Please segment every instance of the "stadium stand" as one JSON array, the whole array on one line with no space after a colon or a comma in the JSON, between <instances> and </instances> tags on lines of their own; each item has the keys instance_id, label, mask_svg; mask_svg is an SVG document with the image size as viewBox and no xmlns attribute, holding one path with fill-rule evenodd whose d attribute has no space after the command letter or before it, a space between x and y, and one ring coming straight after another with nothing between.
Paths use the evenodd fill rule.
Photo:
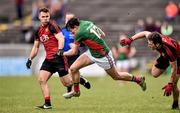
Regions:
<instances>
[{"instance_id":1,"label":"stadium stand","mask_svg":"<svg viewBox=\"0 0 180 113\"><path fill-rule=\"evenodd\" d=\"M139 18L145 19L147 16L151 16L155 19L157 19L163 21L165 15L164 12L164 8L168 2L167 0L164 1L160 0L140 1L142 0L90 0L77 0L75 1L69 1L67 10L72 12L82 19L88 19L93 21L100 25L102 29L106 32L107 36L106 42L110 44L108 45L111 45L117 42L119 33L123 32L129 34L129 36L133 35L134 33L133 29L134 25ZM155 55L153 52L149 52L149 50L145 45L144 41L139 41L133 46L138 46L137 49L137 57L139 56L146 55L147 57L151 57ZM174 27L175 32L174 33L178 36L174 38L176 38L180 36L179 30L180 26L179 24L175 24ZM175 0L176 3L178 3L178 0Z\"/></svg>"},{"instance_id":2,"label":"stadium stand","mask_svg":"<svg viewBox=\"0 0 180 113\"><path fill-rule=\"evenodd\" d=\"M164 16L164 8L168 2L169 1L155 0L144 1L138 0L86 0L68 0L67 7L67 11L74 13L80 18L90 20L95 22L106 32L107 36L106 42L110 45L114 44L118 39L119 33L123 32L129 34L129 36L133 35L134 33L133 29L134 25L139 18L145 19L148 16L152 16L154 19L163 20ZM14 3L9 0L1 0L0 3L1 9L0 14L1 20L0 18L0 23L8 23L8 26L1 24L0 27L0 43L22 43L21 41L22 37L21 28L19 27L10 27L9 23L13 22L15 21L16 17L15 11L15 7ZM150 52L148 52L146 47L144 41L139 41L133 46L138 46L137 51L137 57L145 54L147 56L153 56L155 55ZM31 0L24 0L25 4L24 9L25 9L24 14L26 15L30 15L32 2ZM178 36L176 37L180 36L180 31L179 33L180 25L175 23L174 28L174 33ZM6 4L10 4L11 7L6 7ZM178 3L178 0L173 0L177 3ZM3 18L5 18L4 20L3 22Z\"/></svg>"}]
</instances>

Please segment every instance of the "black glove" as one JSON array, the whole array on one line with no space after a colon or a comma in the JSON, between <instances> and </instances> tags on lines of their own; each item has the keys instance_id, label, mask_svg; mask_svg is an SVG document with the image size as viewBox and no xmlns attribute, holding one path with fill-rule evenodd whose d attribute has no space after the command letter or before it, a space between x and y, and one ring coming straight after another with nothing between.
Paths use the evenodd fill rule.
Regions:
<instances>
[{"instance_id":1,"label":"black glove","mask_svg":"<svg viewBox=\"0 0 180 113\"><path fill-rule=\"evenodd\" d=\"M54 58L60 58L58 57L63 56L64 50L63 49L59 49L55 55L54 54Z\"/></svg>"},{"instance_id":2,"label":"black glove","mask_svg":"<svg viewBox=\"0 0 180 113\"><path fill-rule=\"evenodd\" d=\"M28 69L30 69L32 62L29 58L26 63L27 70Z\"/></svg>"}]
</instances>

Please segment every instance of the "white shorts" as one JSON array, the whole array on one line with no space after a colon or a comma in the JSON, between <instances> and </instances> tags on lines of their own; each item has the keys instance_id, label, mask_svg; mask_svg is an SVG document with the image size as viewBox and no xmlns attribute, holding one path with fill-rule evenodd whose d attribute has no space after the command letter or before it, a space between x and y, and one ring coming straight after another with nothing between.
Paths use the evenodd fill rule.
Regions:
<instances>
[{"instance_id":1,"label":"white shorts","mask_svg":"<svg viewBox=\"0 0 180 113\"><path fill-rule=\"evenodd\" d=\"M87 50L84 54L88 56L91 60L99 66L106 70L112 68L115 64L114 59L112 55L112 52L111 51L105 56L101 58L96 58L92 56L89 50Z\"/></svg>"}]
</instances>

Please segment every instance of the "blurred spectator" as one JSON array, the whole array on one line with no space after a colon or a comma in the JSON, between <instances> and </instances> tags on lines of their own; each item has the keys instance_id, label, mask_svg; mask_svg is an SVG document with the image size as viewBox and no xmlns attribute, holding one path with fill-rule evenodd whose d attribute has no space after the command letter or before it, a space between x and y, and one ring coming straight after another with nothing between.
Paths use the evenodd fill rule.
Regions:
<instances>
[{"instance_id":1,"label":"blurred spectator","mask_svg":"<svg viewBox=\"0 0 180 113\"><path fill-rule=\"evenodd\" d=\"M44 1L44 0L37 0L33 2L32 5L32 14L31 15L32 21L38 21L38 12L39 8L47 6L46 5Z\"/></svg>"},{"instance_id":2,"label":"blurred spectator","mask_svg":"<svg viewBox=\"0 0 180 113\"><path fill-rule=\"evenodd\" d=\"M147 17L146 20L145 26L145 30L148 31L152 32L155 31L155 27L153 18L151 17Z\"/></svg>"},{"instance_id":3,"label":"blurred spectator","mask_svg":"<svg viewBox=\"0 0 180 113\"><path fill-rule=\"evenodd\" d=\"M158 20L156 20L155 23L155 31L159 32L160 34L161 32L161 22Z\"/></svg>"},{"instance_id":4,"label":"blurred spectator","mask_svg":"<svg viewBox=\"0 0 180 113\"><path fill-rule=\"evenodd\" d=\"M35 30L39 25L39 21L38 17L39 11L38 13L39 9L40 8L48 6L46 4L47 1L45 0L34 0L32 3L32 10L31 17L32 21L31 25L27 25L23 26L22 30L23 38L21 41L27 43L32 43L34 42L33 35L33 34Z\"/></svg>"},{"instance_id":5,"label":"blurred spectator","mask_svg":"<svg viewBox=\"0 0 180 113\"><path fill-rule=\"evenodd\" d=\"M23 16L23 8L24 0L15 0L16 10L18 20L20 20L22 26Z\"/></svg>"},{"instance_id":6,"label":"blurred spectator","mask_svg":"<svg viewBox=\"0 0 180 113\"><path fill-rule=\"evenodd\" d=\"M173 31L173 26L167 22L163 22L162 26L161 27L161 33L166 36L168 36L172 35Z\"/></svg>"},{"instance_id":7,"label":"blurred spectator","mask_svg":"<svg viewBox=\"0 0 180 113\"><path fill-rule=\"evenodd\" d=\"M178 4L178 15L180 15L180 1Z\"/></svg>"},{"instance_id":8,"label":"blurred spectator","mask_svg":"<svg viewBox=\"0 0 180 113\"><path fill-rule=\"evenodd\" d=\"M51 15L51 18L55 20L57 23L58 24L62 23L63 22L64 22L65 8L64 4L63 4L62 0L51 0L50 9L51 13L50 11Z\"/></svg>"},{"instance_id":9,"label":"blurred spectator","mask_svg":"<svg viewBox=\"0 0 180 113\"><path fill-rule=\"evenodd\" d=\"M137 23L135 26L135 33L137 33L145 30L145 25L143 19L139 19L138 18Z\"/></svg>"},{"instance_id":10,"label":"blurred spectator","mask_svg":"<svg viewBox=\"0 0 180 113\"><path fill-rule=\"evenodd\" d=\"M120 71L124 71L129 72L137 66L137 60L132 57L135 55L136 51L137 50L133 47L126 46L122 47L119 42L118 44L114 47L112 47L112 51L113 55L116 60L116 65L118 70ZM120 41L121 38L126 38L127 36L123 34L124 35L120 35L119 40Z\"/></svg>"},{"instance_id":11,"label":"blurred spectator","mask_svg":"<svg viewBox=\"0 0 180 113\"><path fill-rule=\"evenodd\" d=\"M31 25L27 25L22 28L23 37L24 37L22 41L28 43L32 43L34 42L33 35L34 31L38 28L40 23L39 22L38 16L39 12L38 13L39 9L40 8L45 7L49 7L50 5L51 0L34 0L32 4L32 10L31 17L32 21Z\"/></svg>"},{"instance_id":12,"label":"blurred spectator","mask_svg":"<svg viewBox=\"0 0 180 113\"><path fill-rule=\"evenodd\" d=\"M180 22L180 1L178 4L178 20L176 21Z\"/></svg>"},{"instance_id":13,"label":"blurred spectator","mask_svg":"<svg viewBox=\"0 0 180 113\"><path fill-rule=\"evenodd\" d=\"M21 41L26 43L30 43L33 44L34 40L33 34L35 30L33 26L23 26L22 30L23 38Z\"/></svg>"},{"instance_id":14,"label":"blurred spectator","mask_svg":"<svg viewBox=\"0 0 180 113\"><path fill-rule=\"evenodd\" d=\"M180 1L178 4L178 14L180 17Z\"/></svg>"},{"instance_id":15,"label":"blurred spectator","mask_svg":"<svg viewBox=\"0 0 180 113\"><path fill-rule=\"evenodd\" d=\"M166 21L171 22L173 22L177 16L178 14L178 8L176 4L172 1L169 1L169 2L165 8Z\"/></svg>"}]
</instances>

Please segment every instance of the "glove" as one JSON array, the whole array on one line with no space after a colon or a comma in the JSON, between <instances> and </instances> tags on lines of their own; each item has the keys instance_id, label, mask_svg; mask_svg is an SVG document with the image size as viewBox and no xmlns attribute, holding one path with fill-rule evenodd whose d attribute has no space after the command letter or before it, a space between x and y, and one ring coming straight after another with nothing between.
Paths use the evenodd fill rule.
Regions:
<instances>
[{"instance_id":1,"label":"glove","mask_svg":"<svg viewBox=\"0 0 180 113\"><path fill-rule=\"evenodd\" d=\"M59 49L55 55L54 54L54 58L60 58L58 57L63 56L64 50L63 49Z\"/></svg>"},{"instance_id":2,"label":"glove","mask_svg":"<svg viewBox=\"0 0 180 113\"><path fill-rule=\"evenodd\" d=\"M30 69L32 62L29 58L26 63L27 70L28 69Z\"/></svg>"},{"instance_id":3,"label":"glove","mask_svg":"<svg viewBox=\"0 0 180 113\"><path fill-rule=\"evenodd\" d=\"M164 96L170 96L172 92L173 88L173 83L169 83L163 87L162 90L164 90Z\"/></svg>"},{"instance_id":4,"label":"glove","mask_svg":"<svg viewBox=\"0 0 180 113\"><path fill-rule=\"evenodd\" d=\"M120 39L120 44L123 46L129 45L130 46L133 40L132 38L122 38L124 39Z\"/></svg>"}]
</instances>

